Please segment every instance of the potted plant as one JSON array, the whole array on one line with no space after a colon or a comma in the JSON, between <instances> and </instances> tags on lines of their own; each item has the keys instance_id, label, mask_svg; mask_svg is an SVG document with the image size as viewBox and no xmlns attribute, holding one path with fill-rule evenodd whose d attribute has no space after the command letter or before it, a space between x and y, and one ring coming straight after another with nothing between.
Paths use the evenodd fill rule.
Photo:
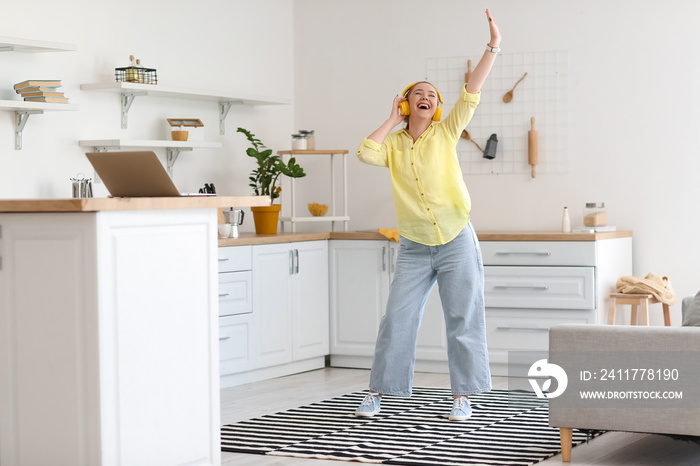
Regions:
<instances>
[{"instance_id":1,"label":"potted plant","mask_svg":"<svg viewBox=\"0 0 700 466\"><path fill-rule=\"evenodd\" d=\"M293 178L298 178L306 176L303 168L296 163L296 159L292 156L286 164L280 155L272 155L273 151L269 149L249 131L239 127L236 131L244 134L252 146L246 150L247 155L256 159L257 167L251 173L249 186L253 188L255 195L270 196L272 205L263 207L252 207L256 232L260 234L276 234L281 205L274 203L275 199L279 198L281 189L279 185L281 174Z\"/></svg>"}]
</instances>

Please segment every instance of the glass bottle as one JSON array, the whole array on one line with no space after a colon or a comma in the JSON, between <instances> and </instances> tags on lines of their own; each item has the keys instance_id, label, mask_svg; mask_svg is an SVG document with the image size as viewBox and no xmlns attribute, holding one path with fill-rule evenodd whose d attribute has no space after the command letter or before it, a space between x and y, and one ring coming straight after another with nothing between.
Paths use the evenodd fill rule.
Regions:
<instances>
[{"instance_id":1,"label":"glass bottle","mask_svg":"<svg viewBox=\"0 0 700 466\"><path fill-rule=\"evenodd\" d=\"M565 206L563 210L562 223L562 232L567 233L571 232L571 225L568 207Z\"/></svg>"},{"instance_id":2,"label":"glass bottle","mask_svg":"<svg viewBox=\"0 0 700 466\"><path fill-rule=\"evenodd\" d=\"M125 78L126 82L138 82L138 69L137 69L134 55L130 55L129 58L130 62L129 66L125 71Z\"/></svg>"}]
</instances>

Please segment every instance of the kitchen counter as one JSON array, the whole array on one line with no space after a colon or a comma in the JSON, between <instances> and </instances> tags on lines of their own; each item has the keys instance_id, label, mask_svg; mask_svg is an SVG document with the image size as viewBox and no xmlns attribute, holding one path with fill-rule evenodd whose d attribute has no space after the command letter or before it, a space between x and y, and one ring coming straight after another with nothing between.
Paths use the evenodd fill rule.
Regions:
<instances>
[{"instance_id":1,"label":"kitchen counter","mask_svg":"<svg viewBox=\"0 0 700 466\"><path fill-rule=\"evenodd\" d=\"M333 239L364 240L386 240L386 238L377 231L372 231L329 232L309 233L280 233L276 235L260 235L253 233L241 233L239 238L219 239L219 246L255 245ZM564 233L556 231L477 231L477 236L480 241L594 241L619 238L632 237L632 231L623 231L592 233Z\"/></svg>"},{"instance_id":2,"label":"kitchen counter","mask_svg":"<svg viewBox=\"0 0 700 466\"><path fill-rule=\"evenodd\" d=\"M217 213L219 207L269 205L269 197L195 196L191 197L0 200L0 355L0 444L3 450L0 464L35 464L110 465L120 458L130 464L154 464L154 452L167 452L168 464L216 465L220 463L219 352ZM27 428L60 418L59 429Z\"/></svg>"},{"instance_id":3,"label":"kitchen counter","mask_svg":"<svg viewBox=\"0 0 700 466\"><path fill-rule=\"evenodd\" d=\"M135 210L156 210L213 208L255 206L265 206L270 204L269 197L265 196L184 196L182 197L151 197L123 198L37 199L0 199L0 212L10 213L31 212L85 212Z\"/></svg>"}]
</instances>

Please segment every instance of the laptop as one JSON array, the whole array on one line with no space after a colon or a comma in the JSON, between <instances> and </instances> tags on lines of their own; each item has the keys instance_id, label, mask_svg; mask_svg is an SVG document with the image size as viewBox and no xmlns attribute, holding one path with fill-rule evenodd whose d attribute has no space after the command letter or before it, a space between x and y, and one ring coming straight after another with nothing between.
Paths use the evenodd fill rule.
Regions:
<instances>
[{"instance_id":1,"label":"laptop","mask_svg":"<svg viewBox=\"0 0 700 466\"><path fill-rule=\"evenodd\" d=\"M125 152L97 152L85 153L88 159L108 190L112 197L181 197L180 193L158 158L153 151L129 151Z\"/></svg>"}]
</instances>

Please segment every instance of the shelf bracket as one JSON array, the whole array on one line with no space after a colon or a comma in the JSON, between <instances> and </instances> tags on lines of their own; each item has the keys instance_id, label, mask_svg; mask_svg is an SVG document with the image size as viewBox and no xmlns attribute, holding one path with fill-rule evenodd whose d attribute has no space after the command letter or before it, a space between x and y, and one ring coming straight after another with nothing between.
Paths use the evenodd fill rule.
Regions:
<instances>
[{"instance_id":1,"label":"shelf bracket","mask_svg":"<svg viewBox=\"0 0 700 466\"><path fill-rule=\"evenodd\" d=\"M241 105L245 102L241 101L227 101L223 102L219 102L219 135L225 135L225 120L227 116L232 105Z\"/></svg>"},{"instance_id":2,"label":"shelf bracket","mask_svg":"<svg viewBox=\"0 0 700 466\"><path fill-rule=\"evenodd\" d=\"M170 148L166 148L166 168L168 173L171 178L173 177L173 168L176 161L181 151L192 151L192 148L172 148L168 147Z\"/></svg>"},{"instance_id":3,"label":"shelf bracket","mask_svg":"<svg viewBox=\"0 0 700 466\"><path fill-rule=\"evenodd\" d=\"M15 112L15 150L22 150L22 133L30 115L35 114L42 114L43 110L19 110Z\"/></svg>"},{"instance_id":4,"label":"shelf bracket","mask_svg":"<svg viewBox=\"0 0 700 466\"><path fill-rule=\"evenodd\" d=\"M133 102L136 96L142 96L148 94L145 92L128 92L121 94L121 129L128 129L128 113Z\"/></svg>"}]
</instances>

